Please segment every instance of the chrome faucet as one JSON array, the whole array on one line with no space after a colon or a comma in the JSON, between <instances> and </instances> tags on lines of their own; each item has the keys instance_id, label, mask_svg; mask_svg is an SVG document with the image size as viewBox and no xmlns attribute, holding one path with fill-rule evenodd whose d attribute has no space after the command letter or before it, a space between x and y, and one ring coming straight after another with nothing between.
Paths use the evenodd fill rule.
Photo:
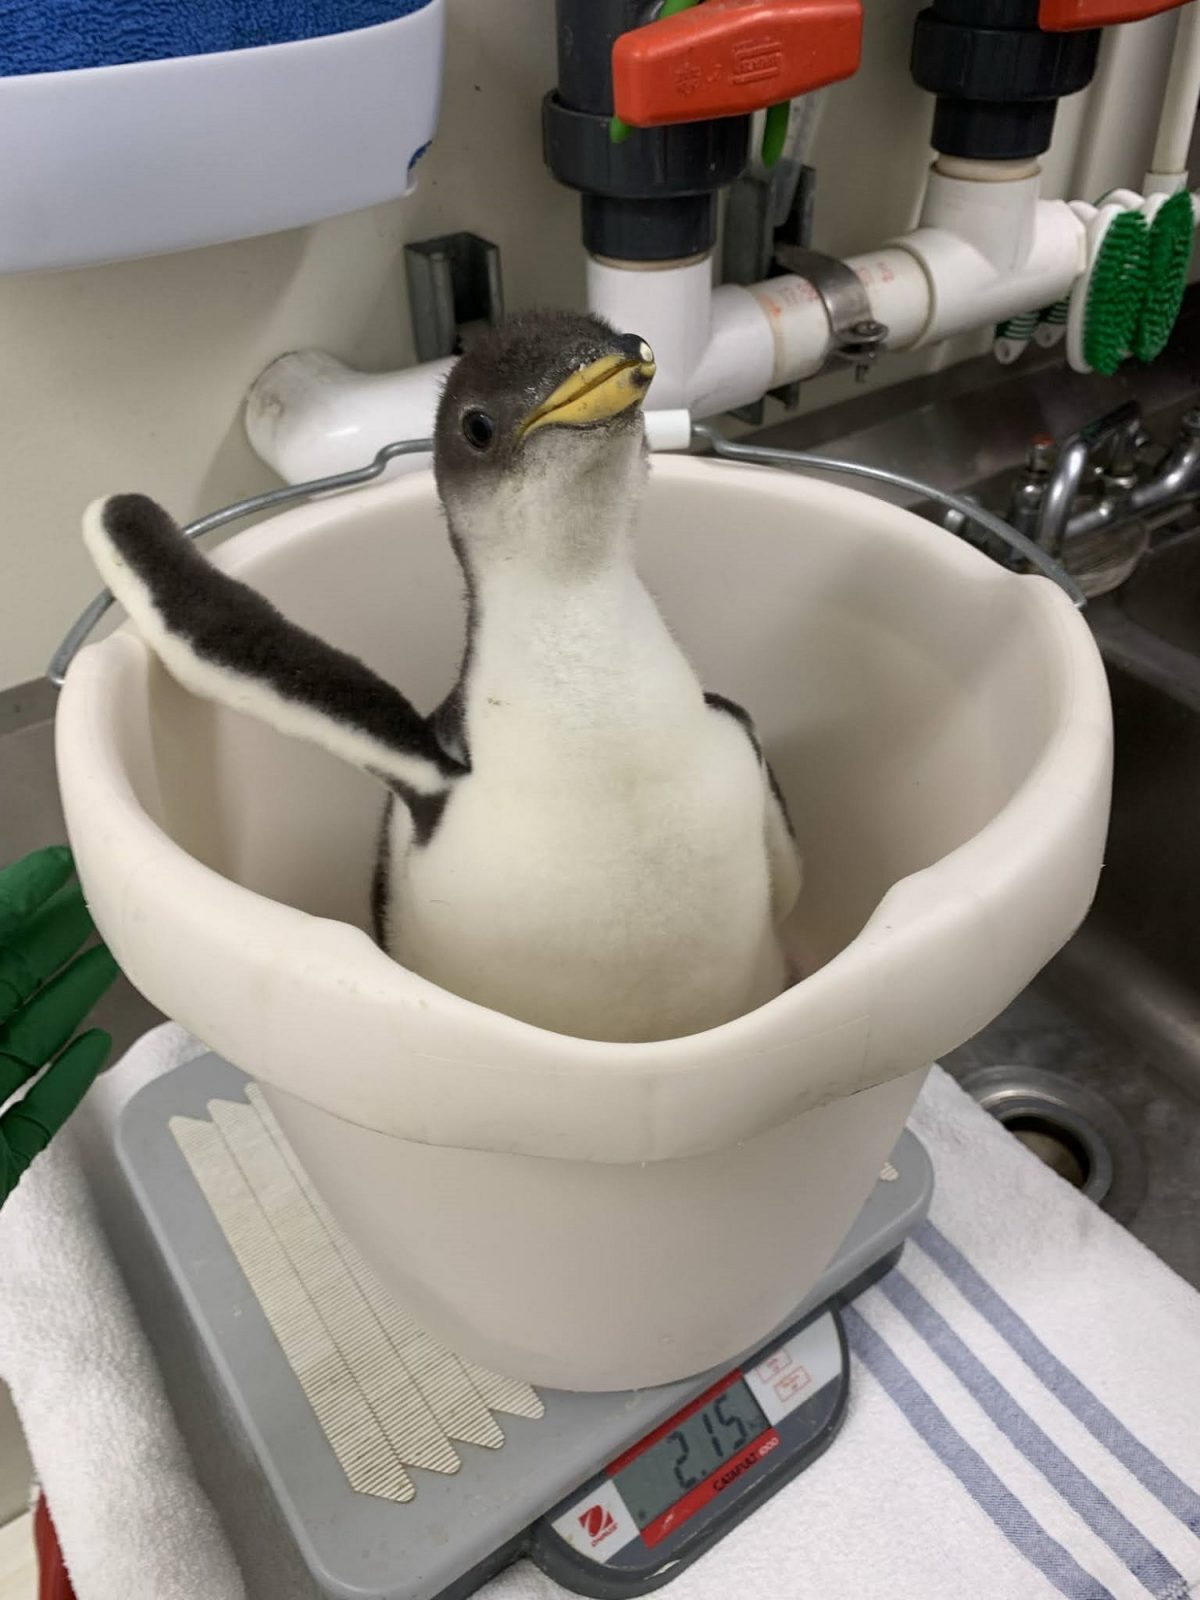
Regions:
<instances>
[{"instance_id":1,"label":"chrome faucet","mask_svg":"<svg viewBox=\"0 0 1200 1600\"><path fill-rule=\"evenodd\" d=\"M1080 429L1059 446L1046 437L1033 440L1026 458L1026 474L1015 487L1009 520L1056 560L1071 540L1200 494L1200 407L1188 411L1183 418L1179 436L1158 467L1146 477L1139 474L1139 452L1148 441L1137 402L1130 401ZM1096 491L1093 503L1077 510L1076 503L1083 488Z\"/></svg>"}]
</instances>

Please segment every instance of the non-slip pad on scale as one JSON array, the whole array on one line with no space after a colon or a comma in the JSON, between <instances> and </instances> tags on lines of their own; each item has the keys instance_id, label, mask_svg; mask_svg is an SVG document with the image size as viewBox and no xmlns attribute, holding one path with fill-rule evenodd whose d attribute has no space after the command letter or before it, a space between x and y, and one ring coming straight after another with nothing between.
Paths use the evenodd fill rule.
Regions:
<instances>
[{"instance_id":1,"label":"non-slip pad on scale","mask_svg":"<svg viewBox=\"0 0 1200 1600\"><path fill-rule=\"evenodd\" d=\"M315 1192L257 1086L250 1085L245 1102L213 1098L208 1119L173 1117L170 1128L350 1483L357 1492L403 1503L417 1494L408 1467L455 1474L461 1464L455 1441L496 1450L505 1442L497 1411L536 1420L543 1414L542 1402L530 1387L462 1361L430 1337L396 1305Z\"/></svg>"}]
</instances>

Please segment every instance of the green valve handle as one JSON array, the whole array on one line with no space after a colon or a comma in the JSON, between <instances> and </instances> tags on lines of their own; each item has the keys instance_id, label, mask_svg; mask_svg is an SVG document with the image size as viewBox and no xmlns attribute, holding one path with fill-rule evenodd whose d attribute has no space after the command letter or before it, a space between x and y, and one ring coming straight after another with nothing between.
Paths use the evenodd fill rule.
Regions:
<instances>
[{"instance_id":1,"label":"green valve handle","mask_svg":"<svg viewBox=\"0 0 1200 1600\"><path fill-rule=\"evenodd\" d=\"M615 144L625 143L634 129L615 114L610 118L610 141ZM668 18L697 4L700 0L664 0L659 16L657 20Z\"/></svg>"},{"instance_id":2,"label":"green valve handle","mask_svg":"<svg viewBox=\"0 0 1200 1600\"><path fill-rule=\"evenodd\" d=\"M791 105L790 101L784 101L767 108L762 144L762 161L764 166L769 168L775 165L783 151L789 126Z\"/></svg>"},{"instance_id":3,"label":"green valve handle","mask_svg":"<svg viewBox=\"0 0 1200 1600\"><path fill-rule=\"evenodd\" d=\"M770 168L778 161L785 145L790 113L790 101L784 101L767 108L761 151L763 166ZM614 113L610 119L609 130L610 141L614 144L621 144L627 141L633 130L632 126ZM665 19L696 5L701 0L664 0L657 20Z\"/></svg>"}]
</instances>

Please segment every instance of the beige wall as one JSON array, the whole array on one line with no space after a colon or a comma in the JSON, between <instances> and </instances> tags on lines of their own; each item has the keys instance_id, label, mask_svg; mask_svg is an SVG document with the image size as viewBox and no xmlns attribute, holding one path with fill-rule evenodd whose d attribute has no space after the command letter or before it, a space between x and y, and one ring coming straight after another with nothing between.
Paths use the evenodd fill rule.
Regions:
<instances>
[{"instance_id":1,"label":"beige wall","mask_svg":"<svg viewBox=\"0 0 1200 1600\"><path fill-rule=\"evenodd\" d=\"M554 184L541 164L539 103L553 77L552 0L450 0L449 66L441 130L411 199L297 232L177 256L76 272L0 279L0 688L39 675L58 636L96 587L76 534L80 510L96 494L126 488L145 488L183 518L262 487L268 476L244 443L239 414L245 388L271 358L297 346L320 345L365 368L391 368L411 358L400 249L404 241L458 228L480 231L501 245L509 304L579 302L583 283L574 197ZM833 89L818 143L818 246L838 253L862 249L909 225L920 197L932 101L913 87L906 67L917 0L868 0L865 62L857 79ZM1108 140L1086 176L1090 185L1140 177L1159 77L1139 56L1140 100L1122 107L1119 138ZM1076 163L1084 98L1063 108L1047 175L1051 192L1064 192ZM805 406L828 403L844 392L841 378L807 386ZM980 347L977 339L918 358L926 368ZM1169 44L1170 17L1121 32L1140 35ZM885 361L884 382L915 370L916 358Z\"/></svg>"}]
</instances>

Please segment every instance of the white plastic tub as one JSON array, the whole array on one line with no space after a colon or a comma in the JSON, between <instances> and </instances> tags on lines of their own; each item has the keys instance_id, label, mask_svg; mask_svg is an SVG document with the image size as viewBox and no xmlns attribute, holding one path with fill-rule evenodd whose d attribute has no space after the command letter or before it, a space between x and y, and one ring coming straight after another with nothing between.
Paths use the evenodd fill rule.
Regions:
<instances>
[{"instance_id":1,"label":"white plastic tub","mask_svg":"<svg viewBox=\"0 0 1200 1600\"><path fill-rule=\"evenodd\" d=\"M564 1039L462 1001L393 964L363 933L381 797L371 782L322 754L186 695L127 630L83 652L70 670L58 713L58 761L71 838L99 926L132 980L155 1004L258 1079L328 1203L415 1316L467 1357L541 1384L581 1388L644 1386L698 1371L745 1350L790 1312L838 1246L898 1135L930 1061L988 1023L1063 943L1083 918L1096 886L1107 819L1112 735L1105 677L1087 626L1049 581L1012 575L916 516L856 492L768 470L658 457L641 535L642 570L708 684L751 707L793 808L808 878L788 935L808 977L764 1008L702 1036L632 1047ZM461 638L460 586L429 476L424 473L289 512L231 541L217 556L302 622L358 653L428 706L451 682Z\"/></svg>"}]
</instances>

